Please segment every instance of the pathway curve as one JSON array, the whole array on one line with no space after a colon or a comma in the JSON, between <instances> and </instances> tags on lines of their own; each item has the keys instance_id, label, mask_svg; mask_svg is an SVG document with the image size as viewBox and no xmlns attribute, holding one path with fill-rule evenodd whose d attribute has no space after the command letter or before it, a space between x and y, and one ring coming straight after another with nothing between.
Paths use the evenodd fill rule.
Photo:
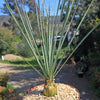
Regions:
<instances>
[{"instance_id":1,"label":"pathway curve","mask_svg":"<svg viewBox=\"0 0 100 100\"><path fill-rule=\"evenodd\" d=\"M14 66L8 64L4 64L0 63L0 73L5 72L9 72L10 74L9 84L12 84L15 88L19 88L18 91L21 96L22 94L22 93L27 91L29 89L37 85L42 84L44 83L43 79L34 71L28 69L24 69L23 71L23 68ZM67 63L61 71L56 78L56 82L59 83L63 83L71 85L78 89L81 95L81 99L79 100L100 100L99 98L97 98L92 90L88 88L89 82L85 77L81 78L78 78L76 74L75 75L74 66L72 65L67 65Z\"/></svg>"}]
</instances>

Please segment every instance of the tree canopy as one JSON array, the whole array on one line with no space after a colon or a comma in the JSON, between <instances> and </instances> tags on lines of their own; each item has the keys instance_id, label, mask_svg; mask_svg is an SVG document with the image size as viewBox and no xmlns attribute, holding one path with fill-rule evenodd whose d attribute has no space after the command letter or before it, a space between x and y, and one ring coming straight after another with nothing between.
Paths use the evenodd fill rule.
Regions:
<instances>
[{"instance_id":1,"label":"tree canopy","mask_svg":"<svg viewBox=\"0 0 100 100\"><path fill-rule=\"evenodd\" d=\"M13 32L7 28L0 27L0 56L3 55L7 54L8 53L14 53L15 52L13 46L12 42L14 39L13 35L12 37Z\"/></svg>"},{"instance_id":2,"label":"tree canopy","mask_svg":"<svg viewBox=\"0 0 100 100\"><path fill-rule=\"evenodd\" d=\"M72 9L73 9L71 13L72 13L76 10L74 9L77 9L74 20L76 22L74 23L79 23L79 22L83 16L91 1L92 0L75 0L74 5ZM84 22L82 23L85 23L90 24L90 25L94 23L94 21L96 18L100 18L100 0L95 0L92 5L91 8L88 13L86 17ZM69 1L68 3L69 0L64 0L65 4L60 6L63 7L63 12L62 21L63 21L68 12L70 7L72 3L72 1L70 0L70 3ZM77 6L77 2L79 2L78 8ZM69 16L72 17L72 14Z\"/></svg>"},{"instance_id":3,"label":"tree canopy","mask_svg":"<svg viewBox=\"0 0 100 100\"><path fill-rule=\"evenodd\" d=\"M22 13L23 13L23 10L24 12L25 10L28 15L30 19L32 26L35 31L35 35L38 36L37 26L36 13L36 5L34 0L16 0L18 1L19 9L21 12ZM20 18L19 17L18 11L16 5L15 0L7 0L11 8L17 19L20 23L21 25L22 22ZM14 33L20 36L20 32L15 23L12 17L9 19L9 23L8 27L14 31ZM7 8L5 3L4 2L4 7L2 9L3 13L10 15L10 14ZM24 5L25 3L25 7ZM6 25L5 23L4 25ZM22 6L24 7L21 7Z\"/></svg>"},{"instance_id":4,"label":"tree canopy","mask_svg":"<svg viewBox=\"0 0 100 100\"><path fill-rule=\"evenodd\" d=\"M89 10L87 15L81 26L79 30L80 31L79 40L81 40L92 27L100 21L100 0L95 0L92 5L90 10ZM81 55L79 56L83 55L87 56L88 52L94 52L94 50L99 50L100 48L100 44L99 46L100 40L100 26L93 32L92 33L83 43L77 51L75 55ZM76 28L77 26L80 22L80 21L82 18L89 5L91 1L92 0L75 0L74 4L74 8L73 6L72 11L70 17L71 19L73 12L74 12L76 8L77 11L76 11L73 23L75 23ZM62 21L63 21L65 17L66 16L67 16L70 6L71 8L72 1L68 2L69 0L64 0L65 3L63 3L65 4L60 6L63 7L63 14L61 22ZM77 7L77 2L79 2L79 4Z\"/></svg>"}]
</instances>

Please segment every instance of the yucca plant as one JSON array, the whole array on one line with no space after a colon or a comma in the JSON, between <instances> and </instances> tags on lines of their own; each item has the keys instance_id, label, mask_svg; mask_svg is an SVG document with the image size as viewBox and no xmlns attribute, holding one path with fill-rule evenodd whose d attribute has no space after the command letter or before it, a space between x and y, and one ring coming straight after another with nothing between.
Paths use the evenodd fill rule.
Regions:
<instances>
[{"instance_id":1,"label":"yucca plant","mask_svg":"<svg viewBox=\"0 0 100 100\"><path fill-rule=\"evenodd\" d=\"M64 53L59 61L60 62L57 62L61 50L64 43L64 41L70 29L72 24L73 24L73 20L77 11L77 8L80 2L80 0L78 0L77 5L73 14L71 12L74 6L75 0L68 0L68 4L72 4L71 5L66 7L68 9L66 14L65 17L64 21L61 26L60 22L62 15L63 10L63 6L61 8L59 13L59 9L62 2L62 6L63 5L65 4L65 0L58 0L57 10L55 5L55 7L53 23L53 25L50 24L50 20L51 12L50 14L51 7L50 0L48 0L49 2L48 6L46 6L46 0L36 0L35 2L37 19L39 36L40 36L41 44L42 55L40 55L39 49L36 42L36 38L34 34L34 31L32 27L31 23L29 19L28 13L26 10L25 4L26 0L15 0L15 4L22 23L22 25L20 25L16 17L17 15L14 13L13 12L8 3L7 0L5 0L7 8L15 21L22 35L25 39L29 46L32 51L32 52L38 63L41 70L40 72L36 67L32 66L35 71L43 77L45 81L44 90L44 95L49 96L53 96L57 94L57 87L54 81L55 78L64 65L69 59L77 49L82 43L94 30L94 29L100 25L100 22L93 27L86 35L76 46L72 51L68 57L67 57L65 62L62 64L61 64L64 57L68 52L71 45L75 37L75 35L78 31L89 10L90 9L92 4L95 0L91 0L91 2L88 8L84 14L82 19L77 27L76 32L75 32L65 48L65 49ZM61 33L61 37L58 46L56 47L57 42L57 38L53 38L56 36L57 37L59 32ZM66 29L66 30L65 34L63 34L65 30ZM70 15L72 14L72 16L70 19ZM45 15L46 13L46 17L45 19ZM19 4L20 1L20 6ZM23 29L22 27L23 24ZM67 27L67 29L65 28ZM61 27L61 31L60 29ZM43 60L42 58L43 56Z\"/></svg>"}]
</instances>

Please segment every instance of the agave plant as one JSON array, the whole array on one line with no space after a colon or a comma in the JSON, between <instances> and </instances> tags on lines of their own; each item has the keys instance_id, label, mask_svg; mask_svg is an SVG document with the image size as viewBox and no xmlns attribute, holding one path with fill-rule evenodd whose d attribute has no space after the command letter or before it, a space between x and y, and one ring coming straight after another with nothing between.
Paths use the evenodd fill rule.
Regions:
<instances>
[{"instance_id":1,"label":"agave plant","mask_svg":"<svg viewBox=\"0 0 100 100\"><path fill-rule=\"evenodd\" d=\"M62 6L59 13L59 9L61 4L61 2L63 6L65 4L65 0L58 0L57 10L55 7L54 16L53 25L50 24L50 15L51 17L50 9L51 11L50 4L50 0L48 0L50 5L46 6L45 0L37 0L35 2L36 7L36 11L38 27L39 34L41 42L41 45L42 55L40 55L39 49L36 42L36 38L34 34L34 31L32 27L31 23L29 19L28 13L25 6L25 0L14 0L22 23L22 25L20 25L16 17L16 16L15 12L14 14L7 1L8 0L5 0L6 4L7 7L14 20L18 27L22 35L25 39L29 46L32 51L32 52L38 63L41 70L40 72L36 67L32 66L33 69L44 78L45 82L44 89L44 95L49 96L53 96L57 94L57 87L54 81L55 78L64 65L69 59L77 49L82 43L94 30L94 29L100 25L100 22L93 27L86 35L76 46L70 54L66 59L66 61L61 64L64 57L69 50L70 46L72 43L75 37L75 35L78 31L89 10L90 9L92 4L95 0L91 0L91 2L89 6L79 24L77 27L76 31L73 35L71 39L66 46L65 49L64 53L58 63L58 59L59 55L64 43L64 41L73 22L74 16L75 18L75 13L77 12L77 8L80 2L80 0L78 0L76 9L72 15L71 20L70 18L71 12L73 8L75 1L76 0L68 0L68 4L70 3L71 5L67 7L68 11L65 16L64 23L63 21L62 26L60 25L61 21L60 20L62 16L63 8ZM55 35L57 37L59 32L61 33L61 37L58 46L56 47L57 42L57 38L54 39ZM66 29L66 30L65 34L63 34L65 30ZM20 6L18 2L20 2L21 5ZM46 20L45 17L45 13L46 15ZM23 24L24 30L22 27ZM61 29L60 31L60 27L62 27ZM40 2L42 1L42 3ZM21 10L20 8L21 6ZM67 29L65 28L67 27Z\"/></svg>"}]
</instances>

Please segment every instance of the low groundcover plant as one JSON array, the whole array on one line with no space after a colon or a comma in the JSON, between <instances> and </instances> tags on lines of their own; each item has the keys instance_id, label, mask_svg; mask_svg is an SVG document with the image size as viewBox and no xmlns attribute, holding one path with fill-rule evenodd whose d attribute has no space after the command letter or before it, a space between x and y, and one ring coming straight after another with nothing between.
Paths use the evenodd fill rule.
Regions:
<instances>
[{"instance_id":1,"label":"low groundcover plant","mask_svg":"<svg viewBox=\"0 0 100 100\"><path fill-rule=\"evenodd\" d=\"M7 73L0 73L0 86L5 86L5 88L9 79L9 74Z\"/></svg>"},{"instance_id":2,"label":"low groundcover plant","mask_svg":"<svg viewBox=\"0 0 100 100\"><path fill-rule=\"evenodd\" d=\"M75 37L75 35L78 31L88 12L91 7L92 3L96 0L91 0L91 2L89 6L85 12L80 22L77 27L75 32L65 48L66 48L64 52L64 53L59 61L60 62L57 62L61 50L64 43L64 41L70 29L72 24L73 24L73 20L77 11L78 6L80 2L80 0L77 0L77 5L73 13L73 15L71 12L74 6L75 0L68 0L68 4L72 4L71 5L66 7L68 9L63 23L62 22L62 26L60 25L61 21L60 20L62 16L62 13L64 8L59 6L61 5L61 2L63 6L65 4L65 0L58 0L57 10L55 7L54 16L53 25L50 24L50 18L51 14L50 12L51 10L50 5L51 7L50 0L47 0L49 3L47 7L46 4L46 0L34 0L34 3L36 8L36 12L38 27L39 36L41 41L41 47L42 55L40 55L39 48L37 45L36 41L36 37L35 37L33 28L29 19L28 13L25 6L25 2L28 0L14 0L15 2L15 7L17 8L18 14L14 13L9 4L7 0L5 0L6 4L7 7L14 20L18 27L22 35L25 39L29 46L40 67L41 71L40 71L35 67L31 65L34 70L43 77L45 81L44 90L44 95L49 96L53 96L57 94L57 87L54 81L55 78L64 65L77 49L82 43L100 24L100 22L97 23L86 35L76 46L70 54L66 59L66 60L61 66L62 61L64 57L68 52L73 41ZM58 46L56 47L57 42L57 38L53 38L56 36L57 37L59 32L61 33L61 37ZM19 22L16 17L17 16L19 16L21 20L21 25ZM63 34L65 30L66 29L66 30L65 34ZM72 16L70 19L70 15L72 14ZM61 8L60 10L59 12L59 8ZM45 18L45 14L46 12L46 16ZM20 1L20 5L19 3ZM65 28L67 27L67 29ZM42 58L43 56L43 60Z\"/></svg>"}]
</instances>

